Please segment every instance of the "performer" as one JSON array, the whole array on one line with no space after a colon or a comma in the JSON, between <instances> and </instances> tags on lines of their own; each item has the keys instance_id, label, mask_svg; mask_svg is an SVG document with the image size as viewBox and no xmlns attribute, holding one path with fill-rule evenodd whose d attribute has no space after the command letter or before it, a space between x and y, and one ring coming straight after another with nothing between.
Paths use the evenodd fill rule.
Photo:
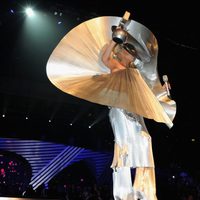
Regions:
<instances>
[{"instance_id":1,"label":"performer","mask_svg":"<svg viewBox=\"0 0 200 200\"><path fill-rule=\"evenodd\" d=\"M47 75L51 82L58 88L64 92L89 101L110 107L109 115L115 138L115 146L113 162L111 166L113 169L113 193L116 200L141 199L152 200L156 200L156 194L154 164L152 149L151 138L145 126L143 118L152 119L160 123L165 123L170 129L173 125L173 121L176 113L176 102L169 98L166 91L160 82L157 70L157 62L158 46L156 38L151 31L141 24L135 21L129 19L129 14L125 13L124 17L105 16L92 19L80 24L67 33L54 50L49 59L47 65ZM136 168L136 172L133 187L132 184L130 168Z\"/></svg>"},{"instance_id":2,"label":"performer","mask_svg":"<svg viewBox=\"0 0 200 200\"><path fill-rule=\"evenodd\" d=\"M155 180L154 163L152 151L152 147L151 138L146 128L143 118L135 113L131 113L123 109L112 107L110 109L109 116L115 139L114 154L113 162L111 166L113 169L113 194L115 199L126 200L130 199L131 200L143 199L150 200L157 200L156 193ZM111 40L108 45L104 47L102 56L102 60L107 67L111 70L111 73L114 73L120 70L125 70L130 67L137 71L137 64L136 51L131 53L131 54L120 45ZM131 168L136 168L134 184L132 188Z\"/></svg>"}]
</instances>

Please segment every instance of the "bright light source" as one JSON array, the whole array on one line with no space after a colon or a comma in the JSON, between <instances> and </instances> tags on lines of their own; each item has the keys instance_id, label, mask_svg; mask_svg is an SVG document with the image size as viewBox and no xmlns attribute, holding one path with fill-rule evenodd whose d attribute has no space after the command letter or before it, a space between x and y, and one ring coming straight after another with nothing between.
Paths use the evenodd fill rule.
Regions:
<instances>
[{"instance_id":1,"label":"bright light source","mask_svg":"<svg viewBox=\"0 0 200 200\"><path fill-rule=\"evenodd\" d=\"M33 12L32 8L28 7L28 9L27 7L25 11L27 15L29 17L30 17L34 16L34 12Z\"/></svg>"},{"instance_id":2,"label":"bright light source","mask_svg":"<svg viewBox=\"0 0 200 200\"><path fill-rule=\"evenodd\" d=\"M88 127L89 128L91 128L90 124Z\"/></svg>"},{"instance_id":3,"label":"bright light source","mask_svg":"<svg viewBox=\"0 0 200 200\"><path fill-rule=\"evenodd\" d=\"M5 114L3 114L2 116L4 119L5 115Z\"/></svg>"}]
</instances>

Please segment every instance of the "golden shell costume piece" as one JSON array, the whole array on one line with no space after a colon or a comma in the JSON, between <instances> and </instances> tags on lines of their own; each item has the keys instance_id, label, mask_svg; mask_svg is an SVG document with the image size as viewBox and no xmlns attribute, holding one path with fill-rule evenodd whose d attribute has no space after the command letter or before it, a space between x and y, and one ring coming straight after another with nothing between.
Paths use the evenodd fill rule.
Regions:
<instances>
[{"instance_id":1,"label":"golden shell costume piece","mask_svg":"<svg viewBox=\"0 0 200 200\"><path fill-rule=\"evenodd\" d=\"M157 57L158 49L157 40L150 30L138 22L131 20L128 27L129 34L142 46L149 58L150 59L146 61L137 69L133 68L129 68L111 74L109 69L105 66L101 60L102 49L112 38L111 26L118 26L121 19L120 17L108 16L103 16L92 19L82 23L69 31L59 43L52 53L47 63L47 75L51 82L58 88L64 92L83 99L96 103L113 107L118 107L150 119L167 124L171 128L173 124L172 121L176 112L176 103L167 97L166 92L161 85L157 71Z\"/></svg>"}]
</instances>

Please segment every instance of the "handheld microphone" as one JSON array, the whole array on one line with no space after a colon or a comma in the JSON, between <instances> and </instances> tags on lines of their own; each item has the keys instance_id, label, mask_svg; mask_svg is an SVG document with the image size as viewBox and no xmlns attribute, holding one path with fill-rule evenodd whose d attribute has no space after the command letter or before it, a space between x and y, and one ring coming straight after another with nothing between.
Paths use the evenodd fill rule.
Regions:
<instances>
[{"instance_id":1,"label":"handheld microphone","mask_svg":"<svg viewBox=\"0 0 200 200\"><path fill-rule=\"evenodd\" d=\"M164 82L167 94L168 97L170 97L170 89L168 80L168 76L167 75L163 75L162 77Z\"/></svg>"}]
</instances>

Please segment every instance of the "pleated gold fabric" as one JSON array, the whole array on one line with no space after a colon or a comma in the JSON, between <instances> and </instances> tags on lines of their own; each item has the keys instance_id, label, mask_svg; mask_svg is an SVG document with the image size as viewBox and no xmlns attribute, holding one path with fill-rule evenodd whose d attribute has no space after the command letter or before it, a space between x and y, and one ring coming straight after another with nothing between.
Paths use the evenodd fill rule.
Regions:
<instances>
[{"instance_id":1,"label":"pleated gold fabric","mask_svg":"<svg viewBox=\"0 0 200 200\"><path fill-rule=\"evenodd\" d=\"M65 91L70 94L84 99L93 102L114 107L123 108L131 112L133 112L147 118L153 119L158 122L168 123L166 124L172 125L172 123L153 93L151 91L141 76L138 70L134 68L128 68L128 69L115 72L115 73L89 77L72 78L68 79L67 77L63 80L57 80L54 84L58 86L61 90Z\"/></svg>"},{"instance_id":2,"label":"pleated gold fabric","mask_svg":"<svg viewBox=\"0 0 200 200\"><path fill-rule=\"evenodd\" d=\"M166 123L171 128L173 124L171 119L164 108L159 102L149 87L149 84L146 83L138 70L131 68L110 74L110 70L101 62L101 51L103 47L111 38L111 31L110 29L111 25L117 25L122 18L116 17L99 17L87 21L79 25L70 31L59 43L52 53L47 64L47 75L51 82L58 88L64 92L89 101L100 104L109 106L122 108L140 115L146 118L153 119L158 122ZM138 23L133 21L131 26L135 27L135 29L142 28L148 33L146 37L149 35L148 29ZM150 75L155 76L155 70L149 70L152 68L147 66L147 71ZM148 45L152 50L152 46L147 42ZM154 76L152 83L156 81ZM152 39L152 34L148 37Z\"/></svg>"}]
</instances>

